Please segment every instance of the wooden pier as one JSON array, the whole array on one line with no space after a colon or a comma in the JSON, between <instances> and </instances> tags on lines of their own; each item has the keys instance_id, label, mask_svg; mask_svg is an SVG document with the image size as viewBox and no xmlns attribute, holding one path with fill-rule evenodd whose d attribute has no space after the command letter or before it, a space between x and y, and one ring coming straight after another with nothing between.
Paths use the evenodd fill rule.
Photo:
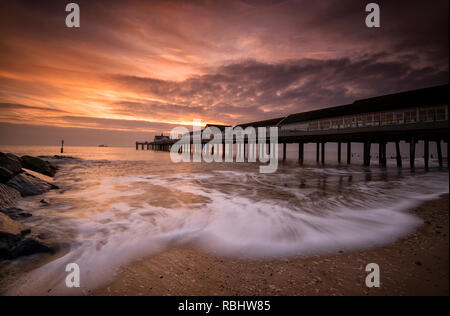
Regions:
<instances>
[{"instance_id":1,"label":"wooden pier","mask_svg":"<svg viewBox=\"0 0 450 316\"><path fill-rule=\"evenodd\" d=\"M360 100L347 105L300 113L274 119L241 124L236 126L243 128L274 127L278 128L278 142L282 147L282 159L286 161L286 150L287 144L298 144L298 163L304 163L304 144L316 143L316 162L326 164L326 145L330 143L337 143L337 162L342 164L342 147L346 145L346 164L352 164L352 143L363 143L363 166L371 166L371 151L373 143L378 145L378 164L383 167L387 167L387 144L395 143L397 167L402 167L402 157L400 149L400 142L406 142L409 146L409 168L415 168L416 152L418 142L423 141L424 153L423 157L425 168L429 168L430 154L429 143L435 143L437 147L437 157L440 168L444 165L442 150L442 144L447 142L447 158L448 156L449 105L447 93L449 85L439 86ZM136 142L136 149L158 150L169 151L176 141L160 135L152 142ZM188 145L188 151L204 150L204 145L210 140L202 140L201 148L194 148L191 134L191 140ZM225 155L224 138L220 145L212 147L212 151L220 151ZM244 155L248 148L248 142L246 138L243 145Z\"/></svg>"}]
</instances>

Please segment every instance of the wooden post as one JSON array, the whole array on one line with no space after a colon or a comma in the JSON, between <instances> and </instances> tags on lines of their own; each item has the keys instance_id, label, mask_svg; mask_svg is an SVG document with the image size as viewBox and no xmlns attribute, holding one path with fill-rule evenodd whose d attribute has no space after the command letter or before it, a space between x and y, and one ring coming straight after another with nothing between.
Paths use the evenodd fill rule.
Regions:
<instances>
[{"instance_id":1,"label":"wooden post","mask_svg":"<svg viewBox=\"0 0 450 316\"><path fill-rule=\"evenodd\" d=\"M321 150L321 160L322 164L325 164L325 142L322 142L321 147L322 147Z\"/></svg>"},{"instance_id":2,"label":"wooden post","mask_svg":"<svg viewBox=\"0 0 450 316\"><path fill-rule=\"evenodd\" d=\"M379 162L380 166L385 167L387 166L386 147L386 142L380 142L379 145Z\"/></svg>"},{"instance_id":3,"label":"wooden post","mask_svg":"<svg viewBox=\"0 0 450 316\"><path fill-rule=\"evenodd\" d=\"M379 164L381 167L382 163L382 155L383 157L382 150L382 142L380 142L379 145Z\"/></svg>"},{"instance_id":4,"label":"wooden post","mask_svg":"<svg viewBox=\"0 0 450 316\"><path fill-rule=\"evenodd\" d=\"M338 163L341 164L341 142L338 142Z\"/></svg>"},{"instance_id":5,"label":"wooden post","mask_svg":"<svg viewBox=\"0 0 450 316\"><path fill-rule=\"evenodd\" d=\"M300 164L303 164L304 160L304 145L303 143L299 143L298 160Z\"/></svg>"},{"instance_id":6,"label":"wooden post","mask_svg":"<svg viewBox=\"0 0 450 316\"><path fill-rule=\"evenodd\" d=\"M351 162L351 154L352 156L351 147L351 142L348 142L347 145L347 164L349 164L350 166Z\"/></svg>"},{"instance_id":7,"label":"wooden post","mask_svg":"<svg viewBox=\"0 0 450 316\"><path fill-rule=\"evenodd\" d=\"M371 143L368 139L364 144L364 166L370 166L370 164L371 156L370 158L371 152Z\"/></svg>"},{"instance_id":8,"label":"wooden post","mask_svg":"<svg viewBox=\"0 0 450 316\"><path fill-rule=\"evenodd\" d=\"M245 139L244 137L243 149L244 151L244 162L247 158L247 162L248 161L250 153L250 144L245 142L247 141ZM258 152L259 148L257 147L260 145L256 144L255 147L256 152Z\"/></svg>"},{"instance_id":9,"label":"wooden post","mask_svg":"<svg viewBox=\"0 0 450 316\"><path fill-rule=\"evenodd\" d=\"M283 144L283 161L287 160L286 159L286 145L288 144L284 143Z\"/></svg>"},{"instance_id":10,"label":"wooden post","mask_svg":"<svg viewBox=\"0 0 450 316\"><path fill-rule=\"evenodd\" d=\"M319 163L320 159L320 146L319 142L317 142L316 147L316 162Z\"/></svg>"},{"instance_id":11,"label":"wooden post","mask_svg":"<svg viewBox=\"0 0 450 316\"><path fill-rule=\"evenodd\" d=\"M413 169L415 168L415 146L416 144L415 139L413 136L410 141L410 168Z\"/></svg>"},{"instance_id":12,"label":"wooden post","mask_svg":"<svg viewBox=\"0 0 450 316\"><path fill-rule=\"evenodd\" d=\"M429 168L429 142L430 141L426 140L424 142L424 157L425 169L428 170Z\"/></svg>"},{"instance_id":13,"label":"wooden post","mask_svg":"<svg viewBox=\"0 0 450 316\"><path fill-rule=\"evenodd\" d=\"M442 168L443 166L443 160L442 153L441 142L440 140L436 141L437 149L437 150L439 165L439 167Z\"/></svg>"},{"instance_id":14,"label":"wooden post","mask_svg":"<svg viewBox=\"0 0 450 316\"><path fill-rule=\"evenodd\" d=\"M398 141L396 141L396 153L397 167L402 168L402 158L400 148L400 142Z\"/></svg>"}]
</instances>

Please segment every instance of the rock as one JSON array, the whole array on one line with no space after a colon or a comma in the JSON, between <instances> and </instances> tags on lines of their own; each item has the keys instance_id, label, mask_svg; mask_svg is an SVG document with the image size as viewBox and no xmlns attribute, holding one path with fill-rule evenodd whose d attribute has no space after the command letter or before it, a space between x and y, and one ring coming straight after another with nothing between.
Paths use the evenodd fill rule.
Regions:
<instances>
[{"instance_id":1,"label":"rock","mask_svg":"<svg viewBox=\"0 0 450 316\"><path fill-rule=\"evenodd\" d=\"M1 183L0 184L0 210L5 210L14 207L17 200L21 198L20 192L19 192L13 188L10 187Z\"/></svg>"},{"instance_id":2,"label":"rock","mask_svg":"<svg viewBox=\"0 0 450 316\"><path fill-rule=\"evenodd\" d=\"M27 213L22 210L23 209L15 208L11 208L7 209L1 210L0 211L12 219L15 220L28 218L32 216L32 214Z\"/></svg>"},{"instance_id":3,"label":"rock","mask_svg":"<svg viewBox=\"0 0 450 316\"><path fill-rule=\"evenodd\" d=\"M46 206L50 205L49 204L49 202L44 199L40 200L40 203Z\"/></svg>"},{"instance_id":4,"label":"rock","mask_svg":"<svg viewBox=\"0 0 450 316\"><path fill-rule=\"evenodd\" d=\"M39 195L53 189L58 189L58 187L50 183L44 181L38 178L27 173L22 173L17 175L9 181L8 180L7 185L15 189L20 192L21 196L25 197L28 196Z\"/></svg>"},{"instance_id":5,"label":"rock","mask_svg":"<svg viewBox=\"0 0 450 316\"><path fill-rule=\"evenodd\" d=\"M7 235L20 235L22 231L26 230L27 228L22 224L9 218L9 217L2 213L0 213L0 234Z\"/></svg>"},{"instance_id":6,"label":"rock","mask_svg":"<svg viewBox=\"0 0 450 316\"><path fill-rule=\"evenodd\" d=\"M50 247L43 244L34 239L30 238L28 238L21 242L15 247L10 251L11 255L12 260L13 259L18 257L31 255L39 253L54 253L54 250Z\"/></svg>"},{"instance_id":7,"label":"rock","mask_svg":"<svg viewBox=\"0 0 450 316\"><path fill-rule=\"evenodd\" d=\"M0 153L0 181L1 183L5 183L18 174L23 171L21 169L22 167L20 159L16 156L11 154L8 154Z\"/></svg>"},{"instance_id":8,"label":"rock","mask_svg":"<svg viewBox=\"0 0 450 316\"><path fill-rule=\"evenodd\" d=\"M38 253L53 253L54 249L32 238L28 238L24 239L24 237L30 234L31 230L22 224L9 218L9 217L2 213L0 213L0 261L5 259L10 260L22 256L30 255Z\"/></svg>"},{"instance_id":9,"label":"rock","mask_svg":"<svg viewBox=\"0 0 450 316\"><path fill-rule=\"evenodd\" d=\"M49 163L39 158L28 156L22 156L21 159L22 167L33 171L38 172L47 176L53 177L56 174L57 168Z\"/></svg>"},{"instance_id":10,"label":"rock","mask_svg":"<svg viewBox=\"0 0 450 316\"><path fill-rule=\"evenodd\" d=\"M15 176L12 171L4 167L0 166L0 183L2 183L6 182L10 179Z\"/></svg>"}]
</instances>

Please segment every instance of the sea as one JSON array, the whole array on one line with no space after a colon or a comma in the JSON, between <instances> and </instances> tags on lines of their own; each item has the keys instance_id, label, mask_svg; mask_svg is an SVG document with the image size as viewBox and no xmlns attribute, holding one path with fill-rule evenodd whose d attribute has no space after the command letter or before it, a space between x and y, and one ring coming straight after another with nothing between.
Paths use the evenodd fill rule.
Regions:
<instances>
[{"instance_id":1,"label":"sea","mask_svg":"<svg viewBox=\"0 0 450 316\"><path fill-rule=\"evenodd\" d=\"M34 215L24 222L33 229L51 232L54 240L66 246L68 250L57 259L29 272L12 286L6 294L42 294L51 289L53 294L83 294L113 279L122 268L134 261L149 257L174 247L190 247L215 256L261 261L282 258L303 257L378 247L392 243L421 226L422 220L409 212L412 208L449 192L448 164L439 169L436 159L432 157L430 170L423 169L423 159L417 158L417 169L409 170L409 161L405 159L403 168L396 168L394 157L388 153L388 168L378 168L375 149L372 159L373 165L369 168L362 166L361 154L354 153L351 165L337 163L335 148L326 153L327 163L322 165L315 162L315 146L306 148L305 162L302 166L296 161L297 153L295 146L288 146L287 160L279 162L277 173L260 174L260 163L199 163L189 162L173 163L168 152L138 150L134 147L85 147L65 146L65 159L51 158L59 153L59 146L0 146L0 151L21 155L44 156L60 168L53 181L59 188L40 196L28 197L20 201L17 206ZM75 291L66 287L66 268L69 263L77 263L81 276L81 287ZM40 203L43 198L48 204Z\"/></svg>"}]
</instances>

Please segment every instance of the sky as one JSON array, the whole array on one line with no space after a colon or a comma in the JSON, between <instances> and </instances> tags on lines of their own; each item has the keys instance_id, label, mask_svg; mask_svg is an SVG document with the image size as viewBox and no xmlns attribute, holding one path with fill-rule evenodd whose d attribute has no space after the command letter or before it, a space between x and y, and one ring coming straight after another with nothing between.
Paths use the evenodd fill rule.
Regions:
<instances>
[{"instance_id":1,"label":"sky","mask_svg":"<svg viewBox=\"0 0 450 316\"><path fill-rule=\"evenodd\" d=\"M278 117L309 110L350 103L357 99L448 83L448 4L448 0L418 1L380 1L381 28L367 28L365 7L370 1L351 0L291 1L261 0L193 1L81 0L75 1L80 7L80 28L67 28L65 7L68 1L1 0L0 5L0 144L17 145L57 145L63 137L68 145L87 145L134 146L135 140L151 140L155 134L167 133L174 127L191 125L193 119L200 119L205 123L236 124Z\"/></svg>"}]
</instances>

